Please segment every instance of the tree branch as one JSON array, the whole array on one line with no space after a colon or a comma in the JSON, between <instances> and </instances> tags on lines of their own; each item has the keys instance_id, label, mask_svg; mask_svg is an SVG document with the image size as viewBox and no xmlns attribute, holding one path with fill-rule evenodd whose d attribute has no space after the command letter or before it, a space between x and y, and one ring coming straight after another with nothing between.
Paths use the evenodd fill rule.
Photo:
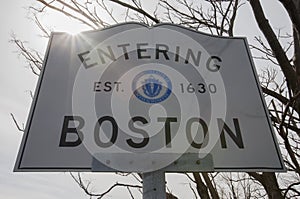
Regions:
<instances>
[{"instance_id":1,"label":"tree branch","mask_svg":"<svg viewBox=\"0 0 300 199\"><path fill-rule=\"evenodd\" d=\"M161 22L156 18L151 15L144 10L140 8L135 7L127 3L117 0L108 0L110 1L118 4L124 7L128 8L137 12L147 17L156 23L157 23Z\"/></svg>"},{"instance_id":2,"label":"tree branch","mask_svg":"<svg viewBox=\"0 0 300 199\"><path fill-rule=\"evenodd\" d=\"M198 193L202 199L208 199L210 198L209 195L207 187L203 182L201 178L199 173L193 173L194 178L196 182L197 190Z\"/></svg>"},{"instance_id":3,"label":"tree branch","mask_svg":"<svg viewBox=\"0 0 300 199\"><path fill-rule=\"evenodd\" d=\"M257 22L260 29L264 35L268 42L280 66L287 80L288 85L293 91L297 91L299 89L297 86L297 79L294 71L284 51L277 38L264 14L264 12L260 3L260 0L250 0L250 3Z\"/></svg>"},{"instance_id":4,"label":"tree branch","mask_svg":"<svg viewBox=\"0 0 300 199\"><path fill-rule=\"evenodd\" d=\"M12 116L13 122L14 122L16 126L19 131L24 132L25 130L23 125L22 129L16 120L13 114L11 113L10 112L11 118Z\"/></svg>"},{"instance_id":5,"label":"tree branch","mask_svg":"<svg viewBox=\"0 0 300 199\"><path fill-rule=\"evenodd\" d=\"M262 90L264 93L269 95L275 98L281 102L282 103L286 105L289 101L287 98L279 94L278 93L267 88L262 86L262 88L261 86Z\"/></svg>"},{"instance_id":6,"label":"tree branch","mask_svg":"<svg viewBox=\"0 0 300 199\"><path fill-rule=\"evenodd\" d=\"M107 195L110 192L115 188L118 187L135 188L141 188L143 187L139 185L135 185L120 183L116 182L115 184L110 187L105 191L101 193L92 193L89 189L90 182L86 184L84 183L80 174L79 172L76 178L73 173L70 173L71 176L74 180L84 192L88 195L92 197L98 197L100 199Z\"/></svg>"}]
</instances>

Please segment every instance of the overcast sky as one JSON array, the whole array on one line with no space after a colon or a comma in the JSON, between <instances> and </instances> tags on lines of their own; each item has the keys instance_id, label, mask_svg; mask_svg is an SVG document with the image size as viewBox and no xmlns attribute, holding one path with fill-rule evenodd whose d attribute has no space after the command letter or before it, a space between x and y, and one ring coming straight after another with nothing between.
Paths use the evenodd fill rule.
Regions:
<instances>
[{"instance_id":1,"label":"overcast sky","mask_svg":"<svg viewBox=\"0 0 300 199\"><path fill-rule=\"evenodd\" d=\"M38 32L33 22L26 18L28 12L24 8L32 4L33 0L11 0L1 2L0 15L0 22L1 26L0 33L1 64L0 81L0 119L1 123L0 128L0 198L12 199L17 198L29 198L33 199L38 198L48 199L59 198L88 198L78 187L68 174L60 173L13 173L14 162L18 151L22 136L22 133L17 130L10 116L10 112L14 114L16 118L21 124L26 122L28 112L30 107L31 101L29 90L34 91L37 82L37 78L26 65L23 59L19 59L17 55L14 51L16 50L15 46L8 42L10 38L10 34L13 32L20 38L29 41L29 45L45 53L46 41L38 37ZM236 32L241 36L249 36L250 42L256 32L256 26L253 20L249 20L252 16L252 12L247 12L247 7L245 7L240 19ZM267 15L272 16L272 23L278 28L286 28L287 31L289 26L281 19L287 15L281 11L279 3L272 5L267 5L269 8ZM97 186L101 186L100 190L104 190L103 187L107 187L117 180L106 174L98 174L89 178L98 180ZM177 185L170 188L175 190L175 194L184 198L189 198L189 194L176 191L177 187L187 188L189 186L185 182L181 181L177 183ZM66 31L75 30L74 26L67 23L56 24L59 31L64 31L63 27L65 27ZM172 181L179 176L168 176ZM117 191L116 195L122 192ZM82 29L77 28L77 31Z\"/></svg>"},{"instance_id":2,"label":"overcast sky","mask_svg":"<svg viewBox=\"0 0 300 199\"><path fill-rule=\"evenodd\" d=\"M16 53L13 52L17 49L13 45L8 42L10 38L10 34L14 32L20 37L33 43L38 46L36 39L37 33L33 24L26 18L27 12L23 7L30 5L30 1L11 0L2 2L0 15L1 25L0 35L1 53L1 58L0 89L1 93L0 102L0 118L1 122L0 129L0 197L9 199L22 198L85 198L82 192L67 174L44 174L22 173L14 173L12 172L17 152L21 141L22 133L17 130L9 115L13 112L20 123L25 123L30 106L31 100L28 90L34 90L37 79L26 66L23 60L18 58ZM40 48L44 48L44 45L40 45Z\"/></svg>"}]
</instances>

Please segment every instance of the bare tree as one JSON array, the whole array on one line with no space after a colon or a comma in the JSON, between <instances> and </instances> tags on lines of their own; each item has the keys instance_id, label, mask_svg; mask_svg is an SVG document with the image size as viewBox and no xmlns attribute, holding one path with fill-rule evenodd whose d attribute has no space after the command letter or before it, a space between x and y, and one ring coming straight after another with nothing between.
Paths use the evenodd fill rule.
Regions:
<instances>
[{"instance_id":1,"label":"bare tree","mask_svg":"<svg viewBox=\"0 0 300 199\"><path fill-rule=\"evenodd\" d=\"M270 172L257 173L253 172L245 173L195 173L186 175L190 182L190 189L197 198L277 198L295 198L300 197L300 168L299 164L300 130L299 119L300 109L300 1L294 0L278 0L282 5L282 11L287 13L291 24L290 31L284 33L280 32L276 33L265 13L261 0L204 0L200 1L186 0L160 0L155 11L151 13L143 6L143 2L136 0L36 0L38 4L30 7L34 20L44 36L49 38L49 34L39 17L44 12L54 12L85 25L91 29L97 29L121 22L134 21L150 25L162 22L168 22L177 24L216 35L234 36L235 24L239 7L249 3L255 18L246 20L254 20L257 24L262 35L255 37L257 43L252 44L251 48L256 59L264 60L270 67L265 69L260 75L261 85L267 101L270 116L280 143L288 173L278 174ZM43 59L41 54L29 48L13 35L12 42L18 47L20 54L24 57L34 74L38 75L41 68ZM100 193L93 193L89 191L89 184L85 184L80 175L71 174L74 180L89 196L101 198L114 188L121 187L127 187L130 198L134 198L130 190L141 188L141 179L137 174L130 174L139 180L139 185L116 183L109 189ZM116 7L124 13L114 12ZM177 198L171 194L168 194L168 198Z\"/></svg>"}]
</instances>

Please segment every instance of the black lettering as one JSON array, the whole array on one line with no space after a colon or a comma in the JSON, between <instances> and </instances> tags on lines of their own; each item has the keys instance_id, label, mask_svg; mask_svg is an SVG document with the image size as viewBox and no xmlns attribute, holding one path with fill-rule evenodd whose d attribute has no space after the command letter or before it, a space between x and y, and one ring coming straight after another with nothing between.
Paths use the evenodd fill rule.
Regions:
<instances>
[{"instance_id":1,"label":"black lettering","mask_svg":"<svg viewBox=\"0 0 300 199\"><path fill-rule=\"evenodd\" d=\"M105 82L104 84L105 88L103 90L106 92L108 92L112 90L111 82Z\"/></svg>"},{"instance_id":2,"label":"black lettering","mask_svg":"<svg viewBox=\"0 0 300 199\"><path fill-rule=\"evenodd\" d=\"M165 135L166 147L169 148L171 147L171 132L170 123L173 122L177 122L177 118L175 117L169 117L163 118L165 117L159 117L157 121L160 122L165 122Z\"/></svg>"},{"instance_id":3,"label":"black lettering","mask_svg":"<svg viewBox=\"0 0 300 199\"><path fill-rule=\"evenodd\" d=\"M117 47L122 47L123 52L125 59L126 60L130 59L129 58L128 52L126 47L130 46L130 44L119 44L121 45L117 45Z\"/></svg>"},{"instance_id":4,"label":"black lettering","mask_svg":"<svg viewBox=\"0 0 300 199\"><path fill-rule=\"evenodd\" d=\"M94 91L97 92L101 92L101 88L100 90L101 86L101 82L94 82Z\"/></svg>"},{"instance_id":5,"label":"black lettering","mask_svg":"<svg viewBox=\"0 0 300 199\"><path fill-rule=\"evenodd\" d=\"M168 53L167 55L169 48L167 45L163 44L156 44L156 59L159 59L159 55L161 52L164 56L166 60L169 60ZM163 49L160 48L162 47Z\"/></svg>"},{"instance_id":6,"label":"black lettering","mask_svg":"<svg viewBox=\"0 0 300 199\"><path fill-rule=\"evenodd\" d=\"M117 93L119 91L120 87L119 87L121 83L122 82L114 82L116 89Z\"/></svg>"},{"instance_id":7,"label":"black lettering","mask_svg":"<svg viewBox=\"0 0 300 199\"><path fill-rule=\"evenodd\" d=\"M221 118L217 118L219 130L221 132L220 136L221 144L222 148L227 148L227 146L225 136L225 130L227 133L238 147L240 148L244 148L244 146L243 142L240 128L239 123L237 118L235 118L233 119L236 135L233 132L228 126Z\"/></svg>"},{"instance_id":8,"label":"black lettering","mask_svg":"<svg viewBox=\"0 0 300 199\"><path fill-rule=\"evenodd\" d=\"M89 64L86 62L92 59L90 57L86 57L84 56L90 53L90 51L87 51L79 54L78 55L78 56L80 60L86 69L94 66L98 64L97 63L93 63Z\"/></svg>"},{"instance_id":9,"label":"black lettering","mask_svg":"<svg viewBox=\"0 0 300 199\"><path fill-rule=\"evenodd\" d=\"M141 49L142 46L146 46L149 44L147 43L138 43L137 46L137 51L138 59L149 59L152 57L148 55L149 56L145 55L142 55L142 52L147 52L147 51L146 47L145 49Z\"/></svg>"},{"instance_id":10,"label":"black lettering","mask_svg":"<svg viewBox=\"0 0 300 199\"><path fill-rule=\"evenodd\" d=\"M83 118L79 116L65 116L64 118L63 125L60 142L59 145L61 147L73 147L77 146L81 144L84 136L83 137L83 133L79 130L83 128L84 124L85 123ZM74 141L67 141L67 134L75 134L77 137L78 138ZM73 128L71 128L70 129L69 124L71 121L79 123L77 127Z\"/></svg>"},{"instance_id":11,"label":"black lettering","mask_svg":"<svg viewBox=\"0 0 300 199\"><path fill-rule=\"evenodd\" d=\"M111 46L107 46L108 52L106 52L101 49L97 49L98 54L101 60L102 64L105 64L106 63L104 58L103 55L104 55L110 59L110 60L115 61L116 59L113 53Z\"/></svg>"},{"instance_id":12,"label":"black lettering","mask_svg":"<svg viewBox=\"0 0 300 199\"><path fill-rule=\"evenodd\" d=\"M187 138L192 147L199 149L201 148L203 143L207 138L208 129L207 125L204 120L203 120L200 118L192 118L188 120L186 126L186 132ZM193 138L192 135L191 128L193 123L195 123L195 122L199 123L202 127L203 133L203 142L201 143L196 143ZM198 135L198 130L197 133Z\"/></svg>"},{"instance_id":13,"label":"black lettering","mask_svg":"<svg viewBox=\"0 0 300 199\"><path fill-rule=\"evenodd\" d=\"M175 61L178 62L179 60L180 55L179 57L180 50L180 47L178 46L176 46L176 48Z\"/></svg>"},{"instance_id":14,"label":"black lettering","mask_svg":"<svg viewBox=\"0 0 300 199\"><path fill-rule=\"evenodd\" d=\"M102 116L97 122L94 129L94 137L96 144L100 147L106 148L112 146L116 141L118 134L118 126L116 122L113 117L107 116ZM106 122L104 121L109 121L111 123L112 127L112 134L110 140L111 141L105 142L107 143L101 141L100 138L99 131L100 133L100 128L103 122Z\"/></svg>"},{"instance_id":15,"label":"black lettering","mask_svg":"<svg viewBox=\"0 0 300 199\"><path fill-rule=\"evenodd\" d=\"M128 145L134 148L140 148L144 147L148 144L149 140L149 136L146 131L143 130L138 128L134 127L134 123L137 122L141 122L143 124L147 124L148 122L145 118L138 116L136 117L134 117L129 121L128 126L131 131L142 135L143 137L143 138L142 142L138 143L134 142L132 139L128 139L125 141L129 144Z\"/></svg>"},{"instance_id":16,"label":"black lettering","mask_svg":"<svg viewBox=\"0 0 300 199\"><path fill-rule=\"evenodd\" d=\"M188 48L185 61L185 64L188 64L189 62L189 60L191 57L193 61L196 66L199 66L200 62L201 55L201 51L198 51L197 55L197 59L195 56L192 50Z\"/></svg>"},{"instance_id":17,"label":"black lettering","mask_svg":"<svg viewBox=\"0 0 300 199\"><path fill-rule=\"evenodd\" d=\"M223 61L222 60L220 57L216 56L211 56L207 61L206 66L209 71L213 72L217 72L219 70L221 66L217 64Z\"/></svg>"}]
</instances>

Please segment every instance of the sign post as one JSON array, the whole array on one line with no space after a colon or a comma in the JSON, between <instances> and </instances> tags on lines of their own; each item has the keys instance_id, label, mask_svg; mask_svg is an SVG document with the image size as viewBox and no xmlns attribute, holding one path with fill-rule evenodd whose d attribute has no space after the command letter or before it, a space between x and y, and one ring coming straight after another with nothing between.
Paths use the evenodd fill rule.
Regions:
<instances>
[{"instance_id":1,"label":"sign post","mask_svg":"<svg viewBox=\"0 0 300 199\"><path fill-rule=\"evenodd\" d=\"M248 46L245 38L218 37L202 33L172 24L160 24L150 27L136 23L124 23L101 30L84 32L74 36L64 33L52 33L42 71L38 83L15 166L15 171L79 171L112 172L118 171L143 173L145 197L163 198L165 194L164 172L261 171L277 172L285 170L271 122Z\"/></svg>"},{"instance_id":2,"label":"sign post","mask_svg":"<svg viewBox=\"0 0 300 199\"><path fill-rule=\"evenodd\" d=\"M166 199L166 196L165 175L164 171L158 170L160 171L155 171L147 173L143 173L143 199Z\"/></svg>"}]
</instances>

